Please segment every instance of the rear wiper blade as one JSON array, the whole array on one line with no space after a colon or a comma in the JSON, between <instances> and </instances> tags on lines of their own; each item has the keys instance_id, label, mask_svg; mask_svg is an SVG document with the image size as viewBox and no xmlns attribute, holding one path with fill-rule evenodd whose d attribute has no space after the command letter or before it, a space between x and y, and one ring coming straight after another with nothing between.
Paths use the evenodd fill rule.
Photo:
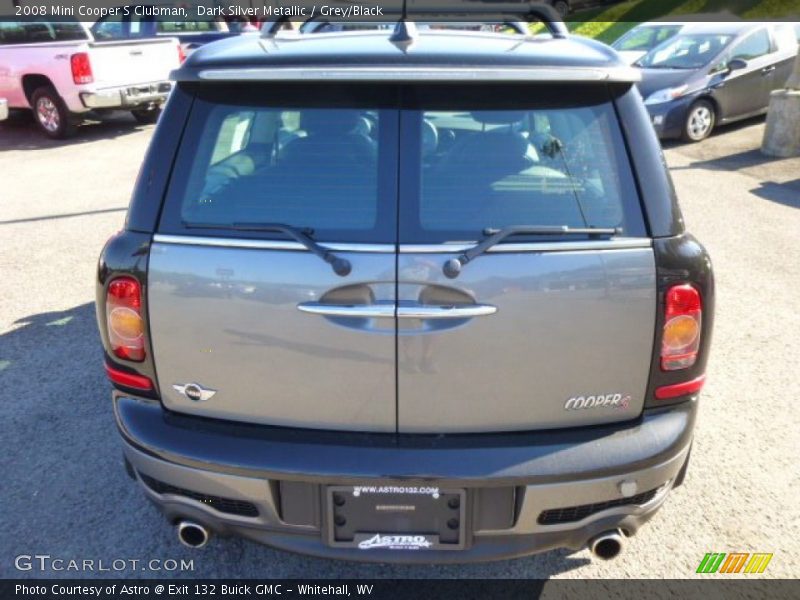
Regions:
<instances>
[{"instance_id":1,"label":"rear wiper blade","mask_svg":"<svg viewBox=\"0 0 800 600\"><path fill-rule=\"evenodd\" d=\"M305 228L301 229L290 225L277 223L235 223L228 225L222 224L190 223L185 222L184 226L189 229L224 229L240 231L267 232L281 233L295 240L330 265L335 273L340 276L347 276L351 271L352 267L350 262L346 259L339 257L330 250L321 246L310 237L313 233L313 229Z\"/></svg>"},{"instance_id":2,"label":"rear wiper blade","mask_svg":"<svg viewBox=\"0 0 800 600\"><path fill-rule=\"evenodd\" d=\"M464 265L486 252L492 247L509 237L517 235L542 235L565 236L573 235L588 236L592 238L599 237L610 237L621 233L621 228L571 228L567 226L533 226L517 225L498 229L485 228L484 233L487 237L482 241L455 258L449 260L444 263L443 269L444 275L451 279L458 276Z\"/></svg>"}]
</instances>

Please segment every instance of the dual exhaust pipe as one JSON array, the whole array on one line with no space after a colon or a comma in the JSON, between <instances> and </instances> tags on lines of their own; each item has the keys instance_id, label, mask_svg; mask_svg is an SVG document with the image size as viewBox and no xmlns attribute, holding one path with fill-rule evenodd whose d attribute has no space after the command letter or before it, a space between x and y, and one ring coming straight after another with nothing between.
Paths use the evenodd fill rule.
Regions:
<instances>
[{"instance_id":1,"label":"dual exhaust pipe","mask_svg":"<svg viewBox=\"0 0 800 600\"><path fill-rule=\"evenodd\" d=\"M587 544L593 556L602 560L611 560L617 557L622 550L624 538L620 530L610 530L593 537ZM195 549L200 549L207 545L211 535L210 530L202 524L189 520L180 520L177 525L177 533L179 540L184 546Z\"/></svg>"},{"instance_id":2,"label":"dual exhaust pipe","mask_svg":"<svg viewBox=\"0 0 800 600\"><path fill-rule=\"evenodd\" d=\"M187 520L182 520L178 522L176 529L179 541L185 546L190 548L197 549L203 548L207 545L211 535L210 530L203 525L193 521Z\"/></svg>"}]
</instances>

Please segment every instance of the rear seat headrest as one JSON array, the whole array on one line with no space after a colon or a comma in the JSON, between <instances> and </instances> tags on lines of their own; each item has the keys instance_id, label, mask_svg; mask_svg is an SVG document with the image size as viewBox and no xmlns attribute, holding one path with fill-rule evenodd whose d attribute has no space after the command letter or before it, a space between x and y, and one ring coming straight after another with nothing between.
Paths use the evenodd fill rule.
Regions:
<instances>
[{"instance_id":1,"label":"rear seat headrest","mask_svg":"<svg viewBox=\"0 0 800 600\"><path fill-rule=\"evenodd\" d=\"M361 122L361 116L359 110L338 110L334 111L328 110L311 109L302 112L301 119L301 127L310 135L325 135L329 136L342 135L346 135L355 131Z\"/></svg>"}]
</instances>

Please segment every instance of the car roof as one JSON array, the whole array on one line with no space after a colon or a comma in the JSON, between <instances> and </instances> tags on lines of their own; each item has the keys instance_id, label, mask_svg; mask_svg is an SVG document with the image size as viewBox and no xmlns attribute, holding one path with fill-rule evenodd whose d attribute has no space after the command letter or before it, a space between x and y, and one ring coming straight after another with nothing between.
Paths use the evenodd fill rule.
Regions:
<instances>
[{"instance_id":1,"label":"car roof","mask_svg":"<svg viewBox=\"0 0 800 600\"><path fill-rule=\"evenodd\" d=\"M410 44L393 41L392 31L376 30L306 34L284 34L233 38L207 45L194 52L173 76L178 81L217 80L311 80L320 79L338 81L354 80L435 81L463 80L564 81L637 81L639 73L624 63L614 51L604 44L576 36L536 36L455 30L425 30L416 31Z\"/></svg>"}]
</instances>

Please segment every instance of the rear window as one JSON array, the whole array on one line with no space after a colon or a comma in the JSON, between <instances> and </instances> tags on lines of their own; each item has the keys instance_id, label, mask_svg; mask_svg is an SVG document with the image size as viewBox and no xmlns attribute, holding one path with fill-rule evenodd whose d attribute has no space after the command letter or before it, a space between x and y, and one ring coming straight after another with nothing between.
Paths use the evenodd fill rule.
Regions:
<instances>
[{"instance_id":1,"label":"rear window","mask_svg":"<svg viewBox=\"0 0 800 600\"><path fill-rule=\"evenodd\" d=\"M0 45L27 44L66 41L79 41L88 40L87 32L79 22L53 22L31 21L29 22L0 22Z\"/></svg>"},{"instance_id":2,"label":"rear window","mask_svg":"<svg viewBox=\"0 0 800 600\"><path fill-rule=\"evenodd\" d=\"M259 98L251 103L231 104L232 100L243 96L232 92L221 92L195 102L172 182L161 231L207 232L250 237L276 237L271 235L226 231L225 228L254 224L281 223L312 231L315 239L361 242L392 242L396 237L397 111L382 108L381 95L325 93L303 97L290 93L259 94L251 91L246 96Z\"/></svg>"},{"instance_id":3,"label":"rear window","mask_svg":"<svg viewBox=\"0 0 800 600\"><path fill-rule=\"evenodd\" d=\"M420 115L422 161L416 224L408 220L405 237L420 241L476 239L484 230L514 225L533 225L632 229L626 221L625 201L636 197L614 111L609 104L575 108L543 108L532 110L423 111Z\"/></svg>"},{"instance_id":4,"label":"rear window","mask_svg":"<svg viewBox=\"0 0 800 600\"><path fill-rule=\"evenodd\" d=\"M272 238L276 235L240 230L248 225L279 223L309 230L321 241L392 243L438 243L477 240L488 230L514 225L620 228L629 236L645 235L639 199L613 104L605 87L573 90L494 86L491 95L478 85L461 91L450 88L371 88L358 91L308 92L300 99L284 91L247 92L254 102L232 103L242 95L217 89L215 98L204 93L195 102L176 165L160 227L160 232Z\"/></svg>"}]
</instances>

